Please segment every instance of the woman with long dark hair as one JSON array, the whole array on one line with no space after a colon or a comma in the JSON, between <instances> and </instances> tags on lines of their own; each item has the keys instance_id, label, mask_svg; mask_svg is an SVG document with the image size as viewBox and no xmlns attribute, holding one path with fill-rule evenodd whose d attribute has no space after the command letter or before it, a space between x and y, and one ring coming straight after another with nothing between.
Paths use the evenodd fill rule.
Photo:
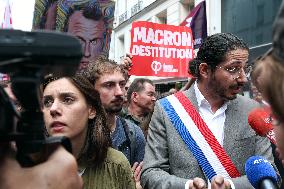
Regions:
<instances>
[{"instance_id":1,"label":"woman with long dark hair","mask_svg":"<svg viewBox=\"0 0 284 189\"><path fill-rule=\"evenodd\" d=\"M52 136L66 136L70 139L72 146L73 154L77 160L79 167L78 174L82 175L84 183L84 188L88 188L92 189L97 188L115 188L119 189L130 188L135 188L131 168L125 156L121 153L111 148L110 133L109 128L107 125L105 112L101 104L99 95L90 82L79 74L78 74L73 77L63 77L59 78L51 75L46 78L43 87L43 108L44 118L48 134Z\"/></svg>"}]
</instances>

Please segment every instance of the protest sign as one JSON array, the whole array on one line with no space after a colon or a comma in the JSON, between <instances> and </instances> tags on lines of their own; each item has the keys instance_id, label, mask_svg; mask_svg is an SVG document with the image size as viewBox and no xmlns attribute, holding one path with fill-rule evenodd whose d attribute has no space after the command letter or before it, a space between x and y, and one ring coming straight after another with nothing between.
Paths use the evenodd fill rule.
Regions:
<instances>
[{"instance_id":1,"label":"protest sign","mask_svg":"<svg viewBox=\"0 0 284 189\"><path fill-rule=\"evenodd\" d=\"M173 77L184 77L188 76L188 64L189 60L194 58L193 44L192 35L191 29L187 27L183 26L175 26L163 24L159 24L143 21L142 21L132 23L131 39L131 43L130 52L132 53L133 57L132 61L133 65L130 72L131 75L142 76L150 76Z\"/></svg>"}]
</instances>

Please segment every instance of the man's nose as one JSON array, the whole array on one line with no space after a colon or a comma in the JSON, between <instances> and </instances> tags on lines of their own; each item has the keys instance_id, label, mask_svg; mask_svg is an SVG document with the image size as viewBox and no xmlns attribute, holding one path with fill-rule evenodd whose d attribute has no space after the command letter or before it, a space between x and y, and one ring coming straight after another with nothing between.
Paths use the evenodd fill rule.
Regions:
<instances>
[{"instance_id":1,"label":"man's nose","mask_svg":"<svg viewBox=\"0 0 284 189\"><path fill-rule=\"evenodd\" d=\"M115 95L120 96L124 96L125 94L125 93L124 90L125 92L124 88L120 87L120 85L116 85L115 90Z\"/></svg>"},{"instance_id":2,"label":"man's nose","mask_svg":"<svg viewBox=\"0 0 284 189\"><path fill-rule=\"evenodd\" d=\"M238 77L236 78L239 83L244 83L248 82L247 76L244 70L245 69L240 69L242 70L238 73Z\"/></svg>"},{"instance_id":3,"label":"man's nose","mask_svg":"<svg viewBox=\"0 0 284 189\"><path fill-rule=\"evenodd\" d=\"M83 54L84 52L84 57L90 57L91 53L90 52L90 42L88 41L86 41L84 47L83 51L84 50Z\"/></svg>"}]
</instances>

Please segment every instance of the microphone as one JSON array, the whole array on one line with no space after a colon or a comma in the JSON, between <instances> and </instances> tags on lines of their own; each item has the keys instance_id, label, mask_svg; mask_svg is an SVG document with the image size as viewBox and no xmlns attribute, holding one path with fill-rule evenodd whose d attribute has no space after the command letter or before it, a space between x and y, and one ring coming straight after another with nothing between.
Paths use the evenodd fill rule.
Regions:
<instances>
[{"instance_id":1,"label":"microphone","mask_svg":"<svg viewBox=\"0 0 284 189\"><path fill-rule=\"evenodd\" d=\"M278 179L276 172L270 162L263 157L261 156L251 156L246 162L245 167L245 171L248 179L254 188L259 189L279 189L277 185Z\"/></svg>"},{"instance_id":2,"label":"microphone","mask_svg":"<svg viewBox=\"0 0 284 189\"><path fill-rule=\"evenodd\" d=\"M260 136L266 137L272 142L270 143L276 144L275 134L273 130L272 119L271 113L271 109L267 107L264 107L260 108L256 108L251 111L248 116L248 122L249 124L256 133Z\"/></svg>"}]
</instances>

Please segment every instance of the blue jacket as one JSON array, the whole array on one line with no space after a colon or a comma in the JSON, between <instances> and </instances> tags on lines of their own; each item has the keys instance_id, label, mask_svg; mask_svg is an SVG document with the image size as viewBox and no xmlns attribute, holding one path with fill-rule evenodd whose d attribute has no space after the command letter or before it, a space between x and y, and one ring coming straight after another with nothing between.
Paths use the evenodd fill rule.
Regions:
<instances>
[{"instance_id":1,"label":"blue jacket","mask_svg":"<svg viewBox=\"0 0 284 189\"><path fill-rule=\"evenodd\" d=\"M143 161L145 151L145 147L146 141L143 133L140 127L136 125L130 121L125 119L118 116L116 118L116 127L114 131L111 135L112 142L113 148L122 152L127 158L132 166L135 162L139 162Z\"/></svg>"}]
</instances>

